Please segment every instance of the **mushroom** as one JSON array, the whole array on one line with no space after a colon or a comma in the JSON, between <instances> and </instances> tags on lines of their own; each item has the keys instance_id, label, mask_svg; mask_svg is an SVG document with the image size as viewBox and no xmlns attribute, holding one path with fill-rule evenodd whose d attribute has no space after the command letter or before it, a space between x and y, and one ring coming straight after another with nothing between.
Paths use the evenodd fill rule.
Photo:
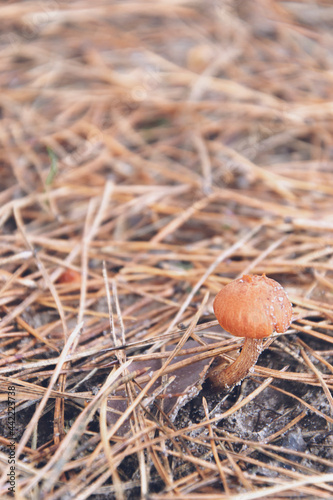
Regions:
<instances>
[{"instance_id":1,"label":"mushroom","mask_svg":"<svg viewBox=\"0 0 333 500\"><path fill-rule=\"evenodd\" d=\"M211 369L208 374L208 378L214 389L219 390L227 389L242 381L253 369L262 350L264 337L270 336L273 332L284 333L290 325L292 317L292 305L286 293L281 285L273 279L267 278L264 273L262 276L256 275L245 275L227 284L216 296L213 305L215 315L220 325L227 331L236 336L245 337L243 348L237 359L227 367L222 362Z\"/></svg>"}]
</instances>

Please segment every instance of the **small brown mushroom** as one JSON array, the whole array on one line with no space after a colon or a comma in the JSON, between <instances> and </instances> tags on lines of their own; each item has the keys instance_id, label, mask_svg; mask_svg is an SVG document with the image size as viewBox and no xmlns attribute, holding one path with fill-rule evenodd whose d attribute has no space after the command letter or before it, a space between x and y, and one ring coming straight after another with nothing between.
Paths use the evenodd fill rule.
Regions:
<instances>
[{"instance_id":1,"label":"small brown mushroom","mask_svg":"<svg viewBox=\"0 0 333 500\"><path fill-rule=\"evenodd\" d=\"M227 331L236 336L245 337L243 348L238 358L230 365L226 367L221 363L211 369L208 375L209 380L214 389L221 390L230 388L244 379L255 365L262 350L263 338L269 336L275 331L279 333L284 333L290 325L292 317L292 305L282 286L278 282L263 275L244 275L243 277L235 280L228 284L217 294L213 306L216 317L220 325Z\"/></svg>"},{"instance_id":2,"label":"small brown mushroom","mask_svg":"<svg viewBox=\"0 0 333 500\"><path fill-rule=\"evenodd\" d=\"M67 283L80 283L81 281L81 275L78 271L71 269L68 268L62 273L58 279L58 283L62 284Z\"/></svg>"}]
</instances>

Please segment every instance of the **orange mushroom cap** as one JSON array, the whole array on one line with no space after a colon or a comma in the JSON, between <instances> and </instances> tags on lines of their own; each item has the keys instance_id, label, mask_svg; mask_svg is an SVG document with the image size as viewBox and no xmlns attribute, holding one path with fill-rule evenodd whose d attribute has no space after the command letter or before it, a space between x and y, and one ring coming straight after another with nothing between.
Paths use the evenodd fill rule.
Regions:
<instances>
[{"instance_id":1,"label":"orange mushroom cap","mask_svg":"<svg viewBox=\"0 0 333 500\"><path fill-rule=\"evenodd\" d=\"M74 270L68 268L62 273L58 279L58 283L64 284L65 283L80 283L81 281L81 274L78 272Z\"/></svg>"},{"instance_id":2,"label":"orange mushroom cap","mask_svg":"<svg viewBox=\"0 0 333 500\"><path fill-rule=\"evenodd\" d=\"M215 315L220 325L227 331L236 336L250 338L259 339L269 336L275 331L281 333L285 332L290 325L292 317L292 305L286 293L281 285L273 279L268 278L264 275L244 275L243 277L235 280L228 284L219 292L215 298L213 306Z\"/></svg>"}]
</instances>

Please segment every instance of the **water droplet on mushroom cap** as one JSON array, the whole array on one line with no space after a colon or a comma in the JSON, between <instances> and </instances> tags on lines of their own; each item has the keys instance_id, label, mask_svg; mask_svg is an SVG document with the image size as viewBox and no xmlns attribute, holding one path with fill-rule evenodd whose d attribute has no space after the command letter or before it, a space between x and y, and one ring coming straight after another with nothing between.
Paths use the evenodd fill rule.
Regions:
<instances>
[{"instance_id":1,"label":"water droplet on mushroom cap","mask_svg":"<svg viewBox=\"0 0 333 500\"><path fill-rule=\"evenodd\" d=\"M290 325L292 316L292 306L288 297L281 285L274 280L265 276L251 275L253 276L244 275L243 277L233 281L224 287L217 295L214 301L214 312L219 323L224 329L235 336L259 339L270 335L275 331L279 333L285 332Z\"/></svg>"}]
</instances>

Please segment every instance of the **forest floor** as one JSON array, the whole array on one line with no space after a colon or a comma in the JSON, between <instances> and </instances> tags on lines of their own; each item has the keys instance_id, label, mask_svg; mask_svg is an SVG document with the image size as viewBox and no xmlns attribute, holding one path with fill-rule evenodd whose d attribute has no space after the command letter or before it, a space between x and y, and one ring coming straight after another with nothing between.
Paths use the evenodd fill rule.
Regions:
<instances>
[{"instance_id":1,"label":"forest floor","mask_svg":"<svg viewBox=\"0 0 333 500\"><path fill-rule=\"evenodd\" d=\"M0 263L0 498L58 500L71 499L162 500L329 499L333 499L333 144L333 8L330 1L210 1L182 0L168 1L46 1L3 1L0 7ZM221 393L213 392L205 378L215 357L224 354L229 361L236 356L243 339L233 338L218 325L211 306L218 290L242 274L264 274L282 284L293 304L293 321L287 333L270 336L254 370L241 384Z\"/></svg>"}]
</instances>

